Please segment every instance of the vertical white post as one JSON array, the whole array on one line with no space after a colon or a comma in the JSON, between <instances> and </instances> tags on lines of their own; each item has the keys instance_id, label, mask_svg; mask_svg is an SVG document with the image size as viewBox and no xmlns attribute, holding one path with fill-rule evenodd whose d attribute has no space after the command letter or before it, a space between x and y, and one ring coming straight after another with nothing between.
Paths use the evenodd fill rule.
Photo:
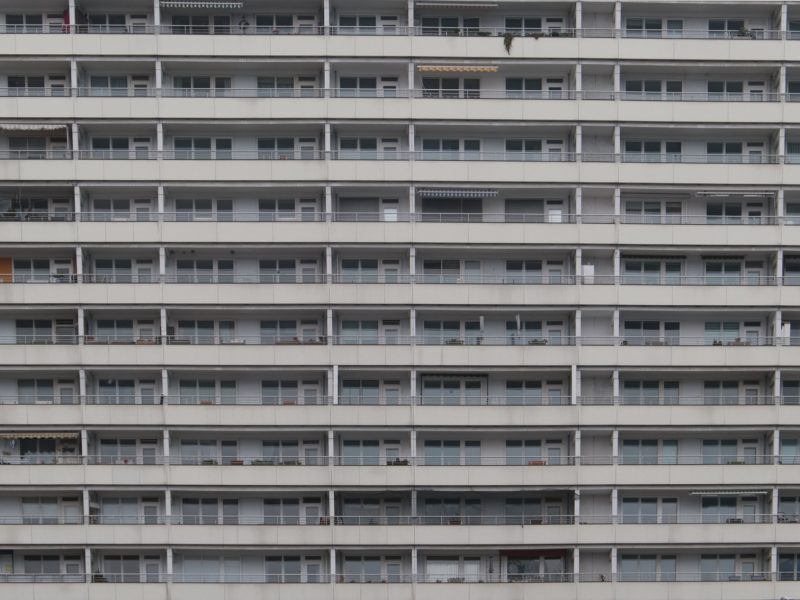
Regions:
<instances>
[{"instance_id":1,"label":"vertical white post","mask_svg":"<svg viewBox=\"0 0 800 600\"><path fill-rule=\"evenodd\" d=\"M166 344L168 343L167 336L167 312L165 307L161 307L159 312L160 330L162 338L161 343Z\"/></svg>"},{"instance_id":2,"label":"vertical white post","mask_svg":"<svg viewBox=\"0 0 800 600\"><path fill-rule=\"evenodd\" d=\"M620 325L619 310L615 308L612 315L612 335L615 339L615 343L620 336Z\"/></svg>"},{"instance_id":3,"label":"vertical white post","mask_svg":"<svg viewBox=\"0 0 800 600\"><path fill-rule=\"evenodd\" d=\"M777 345L782 345L785 341L781 338L782 332L782 311L779 309L777 309L774 314L773 330L774 342Z\"/></svg>"},{"instance_id":4,"label":"vertical white post","mask_svg":"<svg viewBox=\"0 0 800 600\"><path fill-rule=\"evenodd\" d=\"M79 87L80 82L79 79L77 62L74 58L70 62L70 77L69 88L77 90L80 86Z\"/></svg>"},{"instance_id":5,"label":"vertical white post","mask_svg":"<svg viewBox=\"0 0 800 600\"><path fill-rule=\"evenodd\" d=\"M771 498L771 509L772 521L775 521L779 512L779 489L776 487L772 489Z\"/></svg>"},{"instance_id":6,"label":"vertical white post","mask_svg":"<svg viewBox=\"0 0 800 600\"><path fill-rule=\"evenodd\" d=\"M621 262L620 251L618 248L613 250L613 268L614 282L615 284L619 283L620 276L621 270Z\"/></svg>"},{"instance_id":7,"label":"vertical white post","mask_svg":"<svg viewBox=\"0 0 800 600\"><path fill-rule=\"evenodd\" d=\"M75 32L75 28L77 15L76 4L76 0L69 0L68 5L69 24L70 26L69 28L70 32ZM75 85L73 81L73 86Z\"/></svg>"},{"instance_id":8,"label":"vertical white post","mask_svg":"<svg viewBox=\"0 0 800 600\"><path fill-rule=\"evenodd\" d=\"M159 264L158 266L159 270L159 279L164 282L166 275L166 251L163 246L159 248Z\"/></svg>"},{"instance_id":9,"label":"vertical white post","mask_svg":"<svg viewBox=\"0 0 800 600\"><path fill-rule=\"evenodd\" d=\"M172 510L172 497L170 489L166 489L164 495L164 512L165 524L171 524Z\"/></svg>"},{"instance_id":10,"label":"vertical white post","mask_svg":"<svg viewBox=\"0 0 800 600\"><path fill-rule=\"evenodd\" d=\"M329 184L325 188L324 206L325 216L325 220L329 222L333 220L333 195L332 188Z\"/></svg>"},{"instance_id":11,"label":"vertical white post","mask_svg":"<svg viewBox=\"0 0 800 600\"><path fill-rule=\"evenodd\" d=\"M418 573L418 555L416 547L412 547L411 552L411 569L412 583L416 582L417 577Z\"/></svg>"},{"instance_id":12,"label":"vertical white post","mask_svg":"<svg viewBox=\"0 0 800 600\"><path fill-rule=\"evenodd\" d=\"M412 464L416 463L413 459L416 459L417 453L417 433L415 429L410 432L410 455L412 459Z\"/></svg>"},{"instance_id":13,"label":"vertical white post","mask_svg":"<svg viewBox=\"0 0 800 600\"><path fill-rule=\"evenodd\" d=\"M92 570L92 554L91 548L87 547L84 550L84 560L85 562L84 567L84 571L87 577L86 582L91 584Z\"/></svg>"},{"instance_id":14,"label":"vertical white post","mask_svg":"<svg viewBox=\"0 0 800 600\"><path fill-rule=\"evenodd\" d=\"M335 519L335 494L333 489L328 490L328 508L329 524L333 526Z\"/></svg>"},{"instance_id":15,"label":"vertical white post","mask_svg":"<svg viewBox=\"0 0 800 600\"><path fill-rule=\"evenodd\" d=\"M82 209L82 196L81 189L79 185L75 185L73 189L73 209L75 221L79 221Z\"/></svg>"},{"instance_id":16,"label":"vertical white post","mask_svg":"<svg viewBox=\"0 0 800 600\"><path fill-rule=\"evenodd\" d=\"M578 382L579 376L578 369L577 365L571 365L571 405L577 405L579 383Z\"/></svg>"},{"instance_id":17,"label":"vertical white post","mask_svg":"<svg viewBox=\"0 0 800 600\"><path fill-rule=\"evenodd\" d=\"M407 89L410 91L415 89L415 77L416 67L414 61L409 62L407 70L407 78L408 80L407 85ZM414 96L411 93L410 96Z\"/></svg>"},{"instance_id":18,"label":"vertical white post","mask_svg":"<svg viewBox=\"0 0 800 600\"><path fill-rule=\"evenodd\" d=\"M407 23L409 30L409 32L413 32L413 30L415 23L415 0L408 0L407 9Z\"/></svg>"},{"instance_id":19,"label":"vertical white post","mask_svg":"<svg viewBox=\"0 0 800 600\"><path fill-rule=\"evenodd\" d=\"M615 125L614 130L614 161L621 160L621 140L620 127Z\"/></svg>"},{"instance_id":20,"label":"vertical white post","mask_svg":"<svg viewBox=\"0 0 800 600\"><path fill-rule=\"evenodd\" d=\"M417 369L412 367L410 371L409 391L410 395L411 403L414 404L417 402Z\"/></svg>"},{"instance_id":21,"label":"vertical white post","mask_svg":"<svg viewBox=\"0 0 800 600\"><path fill-rule=\"evenodd\" d=\"M169 389L169 377L167 369L161 369L161 403L164 404L168 403ZM166 324L164 323L163 335L166 336Z\"/></svg>"},{"instance_id":22,"label":"vertical white post","mask_svg":"<svg viewBox=\"0 0 800 600\"><path fill-rule=\"evenodd\" d=\"M576 285L580 285L582 282L582 248L577 248L575 252L574 262L575 280ZM580 335L577 332L576 330L576 335Z\"/></svg>"},{"instance_id":23,"label":"vertical white post","mask_svg":"<svg viewBox=\"0 0 800 600\"><path fill-rule=\"evenodd\" d=\"M90 493L88 489L84 488L82 491L82 512L84 523L89 524L90 508Z\"/></svg>"},{"instance_id":24,"label":"vertical white post","mask_svg":"<svg viewBox=\"0 0 800 600\"><path fill-rule=\"evenodd\" d=\"M78 341L80 344L84 343L86 332L85 315L85 311L83 307L78 307L77 312L77 327Z\"/></svg>"},{"instance_id":25,"label":"vertical white post","mask_svg":"<svg viewBox=\"0 0 800 600\"><path fill-rule=\"evenodd\" d=\"M156 32L160 31L161 20L160 5L160 0L153 0L154 20L154 24L156 28Z\"/></svg>"},{"instance_id":26,"label":"vertical white post","mask_svg":"<svg viewBox=\"0 0 800 600\"><path fill-rule=\"evenodd\" d=\"M331 93L332 86L331 83L331 65L329 61L325 61L324 65L323 78L323 87L326 93L331 96L335 95Z\"/></svg>"},{"instance_id":27,"label":"vertical white post","mask_svg":"<svg viewBox=\"0 0 800 600\"><path fill-rule=\"evenodd\" d=\"M324 150L326 154L326 158L330 158L330 154L332 147L332 134L331 127L330 123L325 123L324 128Z\"/></svg>"},{"instance_id":28,"label":"vertical white post","mask_svg":"<svg viewBox=\"0 0 800 600\"><path fill-rule=\"evenodd\" d=\"M622 6L620 1L616 1L614 7L614 26L618 33L622 28Z\"/></svg>"},{"instance_id":29,"label":"vertical white post","mask_svg":"<svg viewBox=\"0 0 800 600\"><path fill-rule=\"evenodd\" d=\"M777 404L781 404L782 390L782 374L780 369L776 369L773 380L773 396Z\"/></svg>"},{"instance_id":30,"label":"vertical white post","mask_svg":"<svg viewBox=\"0 0 800 600\"><path fill-rule=\"evenodd\" d=\"M165 204L165 191L163 185L159 185L157 189L157 211L159 214L159 220L164 220Z\"/></svg>"},{"instance_id":31,"label":"vertical white post","mask_svg":"<svg viewBox=\"0 0 800 600\"><path fill-rule=\"evenodd\" d=\"M331 13L330 0L323 0L323 25L327 34L328 29L331 25Z\"/></svg>"},{"instance_id":32,"label":"vertical white post","mask_svg":"<svg viewBox=\"0 0 800 600\"><path fill-rule=\"evenodd\" d=\"M574 213L576 218L576 222L580 222L580 218L583 212L582 207L582 187L578 186L575 190L574 199Z\"/></svg>"},{"instance_id":33,"label":"vertical white post","mask_svg":"<svg viewBox=\"0 0 800 600\"><path fill-rule=\"evenodd\" d=\"M788 31L788 6L786 2L782 2L780 9L780 14L779 27L780 31L784 34Z\"/></svg>"},{"instance_id":34,"label":"vertical white post","mask_svg":"<svg viewBox=\"0 0 800 600\"><path fill-rule=\"evenodd\" d=\"M777 153L781 164L784 160L786 152L786 127L780 127L778 133L778 144Z\"/></svg>"},{"instance_id":35,"label":"vertical white post","mask_svg":"<svg viewBox=\"0 0 800 600\"><path fill-rule=\"evenodd\" d=\"M779 248L776 253L775 270L775 276L777 277L777 281L779 285L783 283L784 265L784 252L782 248Z\"/></svg>"},{"instance_id":36,"label":"vertical white post","mask_svg":"<svg viewBox=\"0 0 800 600\"><path fill-rule=\"evenodd\" d=\"M614 191L613 203L614 215L616 221L619 221L621 214L621 189L617 187Z\"/></svg>"},{"instance_id":37,"label":"vertical white post","mask_svg":"<svg viewBox=\"0 0 800 600\"><path fill-rule=\"evenodd\" d=\"M581 515L581 489L575 489L574 494L573 507L573 511L575 520L575 524L579 522L579 518Z\"/></svg>"},{"instance_id":38,"label":"vertical white post","mask_svg":"<svg viewBox=\"0 0 800 600\"><path fill-rule=\"evenodd\" d=\"M77 246L75 252L75 272L79 279L83 274L84 268L83 252L81 246Z\"/></svg>"},{"instance_id":39,"label":"vertical white post","mask_svg":"<svg viewBox=\"0 0 800 600\"><path fill-rule=\"evenodd\" d=\"M332 249L330 246L326 246L325 251L325 279L327 283L333 283L333 262Z\"/></svg>"},{"instance_id":40,"label":"vertical white post","mask_svg":"<svg viewBox=\"0 0 800 600\"><path fill-rule=\"evenodd\" d=\"M409 250L409 274L411 283L415 283L416 269L416 248L412 246Z\"/></svg>"},{"instance_id":41,"label":"vertical white post","mask_svg":"<svg viewBox=\"0 0 800 600\"><path fill-rule=\"evenodd\" d=\"M786 93L788 92L786 80L786 66L782 64L779 69L778 96L779 99L786 99Z\"/></svg>"},{"instance_id":42,"label":"vertical white post","mask_svg":"<svg viewBox=\"0 0 800 600\"><path fill-rule=\"evenodd\" d=\"M338 365L333 365L332 370L333 387L332 388L332 403L336 406L338 403L338 394L339 396L338 387L339 373L339 369Z\"/></svg>"},{"instance_id":43,"label":"vertical white post","mask_svg":"<svg viewBox=\"0 0 800 600\"><path fill-rule=\"evenodd\" d=\"M78 158L78 154L80 149L80 143L79 128L77 123L71 123L72 141L72 150L74 154L74 158Z\"/></svg>"},{"instance_id":44,"label":"vertical white post","mask_svg":"<svg viewBox=\"0 0 800 600\"><path fill-rule=\"evenodd\" d=\"M580 31L583 27L582 16L582 4L581 0L577 0L575 4L574 15L575 19L575 23L574 25L576 30Z\"/></svg>"},{"instance_id":45,"label":"vertical white post","mask_svg":"<svg viewBox=\"0 0 800 600\"><path fill-rule=\"evenodd\" d=\"M416 189L413 185L409 187L409 203L408 210L410 219L412 222L415 220L416 206Z\"/></svg>"},{"instance_id":46,"label":"vertical white post","mask_svg":"<svg viewBox=\"0 0 800 600\"><path fill-rule=\"evenodd\" d=\"M408 141L409 159L413 159L415 151L415 127L414 123L410 123L408 129Z\"/></svg>"},{"instance_id":47,"label":"vertical white post","mask_svg":"<svg viewBox=\"0 0 800 600\"><path fill-rule=\"evenodd\" d=\"M81 403L86 403L87 387L87 380L86 373L85 369L81 368L78 373L79 375L79 393Z\"/></svg>"},{"instance_id":48,"label":"vertical white post","mask_svg":"<svg viewBox=\"0 0 800 600\"><path fill-rule=\"evenodd\" d=\"M580 430L576 430L574 437L573 462L575 464L579 464L581 455L581 450L582 434ZM576 492L576 507L580 506L579 505L577 491Z\"/></svg>"},{"instance_id":49,"label":"vertical white post","mask_svg":"<svg viewBox=\"0 0 800 600\"><path fill-rule=\"evenodd\" d=\"M785 214L785 210L784 199L785 197L784 188L780 188L777 193L776 199L776 203L775 212L781 222L778 224L783 224L782 218L783 218Z\"/></svg>"},{"instance_id":50,"label":"vertical white post","mask_svg":"<svg viewBox=\"0 0 800 600\"><path fill-rule=\"evenodd\" d=\"M157 91L158 96L163 87L163 73L162 64L160 60L155 60L155 87Z\"/></svg>"},{"instance_id":51,"label":"vertical white post","mask_svg":"<svg viewBox=\"0 0 800 600\"><path fill-rule=\"evenodd\" d=\"M336 551L333 547L330 550L330 555L329 559L330 563L329 568L330 566L330 583L334 583L336 579Z\"/></svg>"},{"instance_id":52,"label":"vertical white post","mask_svg":"<svg viewBox=\"0 0 800 600\"><path fill-rule=\"evenodd\" d=\"M173 551L172 547L167 546L166 551L166 571L167 581L171 581L174 573L174 562Z\"/></svg>"},{"instance_id":53,"label":"vertical white post","mask_svg":"<svg viewBox=\"0 0 800 600\"><path fill-rule=\"evenodd\" d=\"M81 451L81 455L83 458L84 465L89 455L88 438L88 433L86 429L81 429L80 434Z\"/></svg>"},{"instance_id":54,"label":"vertical white post","mask_svg":"<svg viewBox=\"0 0 800 600\"><path fill-rule=\"evenodd\" d=\"M161 158L164 151L164 138L163 123L160 121L156 123L156 131L157 137L156 142L157 158Z\"/></svg>"},{"instance_id":55,"label":"vertical white post","mask_svg":"<svg viewBox=\"0 0 800 600\"><path fill-rule=\"evenodd\" d=\"M780 464L780 430L776 428L773 432L773 455L775 459L776 464Z\"/></svg>"},{"instance_id":56,"label":"vertical white post","mask_svg":"<svg viewBox=\"0 0 800 600\"><path fill-rule=\"evenodd\" d=\"M574 332L576 339L576 344L580 344L580 339L582 336L582 311L579 307L575 312L575 332Z\"/></svg>"},{"instance_id":57,"label":"vertical white post","mask_svg":"<svg viewBox=\"0 0 800 600\"><path fill-rule=\"evenodd\" d=\"M170 464L170 433L168 429L163 430L163 450L164 464Z\"/></svg>"},{"instance_id":58,"label":"vertical white post","mask_svg":"<svg viewBox=\"0 0 800 600\"><path fill-rule=\"evenodd\" d=\"M580 578L580 548L576 546L573 550L573 582L579 582Z\"/></svg>"},{"instance_id":59,"label":"vertical white post","mask_svg":"<svg viewBox=\"0 0 800 600\"><path fill-rule=\"evenodd\" d=\"M616 465L619 454L619 431L615 429L612 432L612 462ZM616 498L616 496L613 497Z\"/></svg>"},{"instance_id":60,"label":"vertical white post","mask_svg":"<svg viewBox=\"0 0 800 600\"><path fill-rule=\"evenodd\" d=\"M412 344L416 342L416 309L412 308L409 312L409 332Z\"/></svg>"},{"instance_id":61,"label":"vertical white post","mask_svg":"<svg viewBox=\"0 0 800 600\"><path fill-rule=\"evenodd\" d=\"M334 323L333 310L329 308L326 311L326 333L328 345L333 345L334 341Z\"/></svg>"},{"instance_id":62,"label":"vertical white post","mask_svg":"<svg viewBox=\"0 0 800 600\"><path fill-rule=\"evenodd\" d=\"M612 401L616 402L619 397L620 393L619 378L619 369L614 369L612 373Z\"/></svg>"},{"instance_id":63,"label":"vertical white post","mask_svg":"<svg viewBox=\"0 0 800 600\"><path fill-rule=\"evenodd\" d=\"M575 154L577 155L576 160L580 160L580 155L581 157L583 151L582 148L582 125L576 125L575 130Z\"/></svg>"},{"instance_id":64,"label":"vertical white post","mask_svg":"<svg viewBox=\"0 0 800 600\"><path fill-rule=\"evenodd\" d=\"M617 576L617 547L612 547L610 552L611 568L611 580L616 582Z\"/></svg>"}]
</instances>

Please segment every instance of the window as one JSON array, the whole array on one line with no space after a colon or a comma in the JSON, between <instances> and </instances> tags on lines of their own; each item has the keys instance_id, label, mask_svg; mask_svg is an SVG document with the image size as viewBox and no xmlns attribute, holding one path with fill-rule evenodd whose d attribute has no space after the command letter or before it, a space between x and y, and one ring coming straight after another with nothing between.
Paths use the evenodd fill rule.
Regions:
<instances>
[{"instance_id":1,"label":"window","mask_svg":"<svg viewBox=\"0 0 800 600\"><path fill-rule=\"evenodd\" d=\"M6 27L5 30L8 33L40 33L44 31L43 22L43 18L41 14L7 14L5 18Z\"/></svg>"},{"instance_id":2,"label":"window","mask_svg":"<svg viewBox=\"0 0 800 600\"><path fill-rule=\"evenodd\" d=\"M53 322L50 320L34 319L36 320L26 319L16 320L16 334L15 343L20 344L50 344L56 341L53 335Z\"/></svg>"},{"instance_id":3,"label":"window","mask_svg":"<svg viewBox=\"0 0 800 600\"><path fill-rule=\"evenodd\" d=\"M343 453L342 460L343 465L380 465L380 442L377 440L344 440L342 444Z\"/></svg>"},{"instance_id":4,"label":"window","mask_svg":"<svg viewBox=\"0 0 800 600\"><path fill-rule=\"evenodd\" d=\"M377 77L372 76L366 77L343 77L339 79L340 87L339 93L341 97L373 97L377 96Z\"/></svg>"},{"instance_id":5,"label":"window","mask_svg":"<svg viewBox=\"0 0 800 600\"><path fill-rule=\"evenodd\" d=\"M747 30L744 19L709 19L708 26L708 31L709 37L714 38L735 37L740 35Z\"/></svg>"},{"instance_id":6,"label":"window","mask_svg":"<svg viewBox=\"0 0 800 600\"><path fill-rule=\"evenodd\" d=\"M174 140L175 159L183 160L196 159L200 159L207 160L212 158L211 150L212 144L212 139L196 137L192 138L188 137L176 137Z\"/></svg>"},{"instance_id":7,"label":"window","mask_svg":"<svg viewBox=\"0 0 800 600\"><path fill-rule=\"evenodd\" d=\"M263 160L290 159L295 158L295 142L294 138L288 137L283 137L275 138L271 137L269 138L258 138L257 144L258 146L258 159Z\"/></svg>"},{"instance_id":8,"label":"window","mask_svg":"<svg viewBox=\"0 0 800 600\"><path fill-rule=\"evenodd\" d=\"M631 37L662 37L662 18L627 18L625 23L626 31L626 36Z\"/></svg>"},{"instance_id":9,"label":"window","mask_svg":"<svg viewBox=\"0 0 800 600\"><path fill-rule=\"evenodd\" d=\"M644 497L640 498L622 498L622 509L621 522L625 524L653 524L658 522L658 498L652 497Z\"/></svg>"},{"instance_id":10,"label":"window","mask_svg":"<svg viewBox=\"0 0 800 600\"><path fill-rule=\"evenodd\" d=\"M702 455L702 464L731 464L737 462L738 444L736 440L703 440Z\"/></svg>"}]
</instances>

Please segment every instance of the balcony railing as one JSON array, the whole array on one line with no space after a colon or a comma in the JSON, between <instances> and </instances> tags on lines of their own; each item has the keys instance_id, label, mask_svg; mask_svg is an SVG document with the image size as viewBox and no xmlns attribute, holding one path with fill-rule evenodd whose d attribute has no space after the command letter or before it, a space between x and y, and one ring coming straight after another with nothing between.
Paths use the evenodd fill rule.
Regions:
<instances>
[{"instance_id":1,"label":"balcony railing","mask_svg":"<svg viewBox=\"0 0 800 600\"><path fill-rule=\"evenodd\" d=\"M654 397L630 395L625 395L616 397L608 396L581 396L577 398L578 404L589 406L610 406L614 405L631 406L734 406L751 405L800 404L800 397L794 396L779 397L758 395L758 396L727 397L721 395L689 396L679 395L672 397L668 396Z\"/></svg>"},{"instance_id":2,"label":"balcony railing","mask_svg":"<svg viewBox=\"0 0 800 600\"><path fill-rule=\"evenodd\" d=\"M720 571L682 571L666 573L662 570L659 574L651 571L645 572L635 572L619 571L616 578L620 582L738 582L770 581L773 574L769 571L738 572Z\"/></svg>"},{"instance_id":3,"label":"balcony railing","mask_svg":"<svg viewBox=\"0 0 800 600\"><path fill-rule=\"evenodd\" d=\"M39 454L11 455L5 455L0 458L0 465L79 465L83 464L83 457L79 455L67 454L49 454L41 453Z\"/></svg>"},{"instance_id":4,"label":"balcony railing","mask_svg":"<svg viewBox=\"0 0 800 600\"><path fill-rule=\"evenodd\" d=\"M791 102L800 101L800 94L772 92L642 92L603 90L516 90L484 88L480 89L348 88L293 87L289 88L259 87L214 88L134 87L79 87L0 87L0 97L16 97L25 98L38 97L163 98L320 98L447 99L452 99L565 100L679 102L753 102L757 103L786 101Z\"/></svg>"},{"instance_id":5,"label":"balcony railing","mask_svg":"<svg viewBox=\"0 0 800 600\"><path fill-rule=\"evenodd\" d=\"M201 335L173 335L166 338L168 344L175 345L184 345L188 344L195 345L323 345L327 343L327 338L323 335L306 336L286 335L261 335L257 336L239 335L233 336Z\"/></svg>"},{"instance_id":6,"label":"balcony railing","mask_svg":"<svg viewBox=\"0 0 800 600\"><path fill-rule=\"evenodd\" d=\"M527 152L505 151L443 151L433 150L411 151L344 150L322 151L313 149L261 150L169 150L134 149L112 150L0 150L0 160L71 160L75 158L83 160L205 160L209 161L238 160L304 160L411 161L450 161L564 163L588 162L596 163L699 164L749 164L800 164L800 154L779 155L775 154L688 154L630 153L616 154L612 152L578 153L567 151L535 151Z\"/></svg>"},{"instance_id":7,"label":"balcony railing","mask_svg":"<svg viewBox=\"0 0 800 600\"><path fill-rule=\"evenodd\" d=\"M502 37L508 35L523 38L603 38L664 39L673 40L688 39L737 41L764 40L800 40L800 32L774 29L760 29L710 30L706 28L684 29L645 29L583 28L577 29L563 26L548 28L490 27L482 26L448 27L414 25L344 26L340 25L325 27L314 24L282 25L255 25L246 21L234 24L179 25L173 24L154 25L145 23L112 25L92 24L52 24L6 25L0 26L0 33L11 34L67 34L72 32L82 34L129 35L156 34L229 36L234 35L317 35L475 37Z\"/></svg>"},{"instance_id":8,"label":"balcony railing","mask_svg":"<svg viewBox=\"0 0 800 600\"><path fill-rule=\"evenodd\" d=\"M679 454L675 456L646 456L642 455L634 456L619 455L614 462L619 465L767 465L774 464L776 458L771 454L726 454L721 452L703 455Z\"/></svg>"},{"instance_id":9,"label":"balcony railing","mask_svg":"<svg viewBox=\"0 0 800 600\"><path fill-rule=\"evenodd\" d=\"M0 573L0 583L46 584L53 583L85 583L87 580L87 575L82 573Z\"/></svg>"}]
</instances>

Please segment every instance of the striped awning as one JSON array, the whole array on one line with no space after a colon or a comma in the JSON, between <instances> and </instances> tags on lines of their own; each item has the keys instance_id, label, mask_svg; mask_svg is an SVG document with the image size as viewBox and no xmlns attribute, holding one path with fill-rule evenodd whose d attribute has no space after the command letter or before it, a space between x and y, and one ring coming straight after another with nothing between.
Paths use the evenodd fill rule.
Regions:
<instances>
[{"instance_id":1,"label":"striped awning","mask_svg":"<svg viewBox=\"0 0 800 600\"><path fill-rule=\"evenodd\" d=\"M80 437L79 433L73 432L14 432L12 433L4 432L0 434L0 439L76 439Z\"/></svg>"},{"instance_id":2,"label":"striped awning","mask_svg":"<svg viewBox=\"0 0 800 600\"><path fill-rule=\"evenodd\" d=\"M163 8L191 8L214 9L240 9L244 5L243 1L239 1L185 0L161 0L160 5Z\"/></svg>"},{"instance_id":3,"label":"striped awning","mask_svg":"<svg viewBox=\"0 0 800 600\"><path fill-rule=\"evenodd\" d=\"M759 495L766 495L770 493L768 490L692 490L689 495L706 496L736 496Z\"/></svg>"},{"instance_id":4,"label":"striped awning","mask_svg":"<svg viewBox=\"0 0 800 600\"><path fill-rule=\"evenodd\" d=\"M494 189L464 188L462 189L456 188L423 188L416 191L421 197L434 198L475 198L494 197L498 195L498 190Z\"/></svg>"},{"instance_id":5,"label":"striped awning","mask_svg":"<svg viewBox=\"0 0 800 600\"><path fill-rule=\"evenodd\" d=\"M455 73L493 73L498 71L498 67L493 65L461 65L455 64L453 65L419 65L416 69L420 72L432 72Z\"/></svg>"}]
</instances>

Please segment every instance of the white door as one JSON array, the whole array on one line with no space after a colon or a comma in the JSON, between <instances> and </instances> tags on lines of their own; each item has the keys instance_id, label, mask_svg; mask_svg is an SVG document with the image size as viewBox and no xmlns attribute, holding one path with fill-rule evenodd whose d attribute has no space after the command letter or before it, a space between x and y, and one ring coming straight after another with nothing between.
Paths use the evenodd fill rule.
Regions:
<instances>
[{"instance_id":1,"label":"white door","mask_svg":"<svg viewBox=\"0 0 800 600\"><path fill-rule=\"evenodd\" d=\"M381 219L385 222L397 222L399 215L399 201L395 199L381 199Z\"/></svg>"}]
</instances>

